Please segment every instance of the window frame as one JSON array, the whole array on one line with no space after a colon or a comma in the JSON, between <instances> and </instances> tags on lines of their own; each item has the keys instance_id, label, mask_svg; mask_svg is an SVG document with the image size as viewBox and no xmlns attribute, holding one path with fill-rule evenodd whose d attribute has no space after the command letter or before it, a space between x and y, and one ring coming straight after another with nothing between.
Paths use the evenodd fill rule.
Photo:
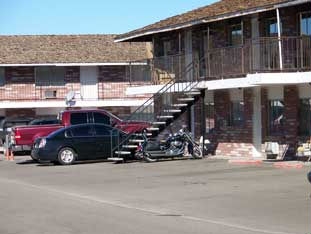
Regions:
<instances>
[{"instance_id":1,"label":"window frame","mask_svg":"<svg viewBox=\"0 0 311 234\"><path fill-rule=\"evenodd\" d=\"M35 78L35 82L36 86L51 86L49 85L57 86L61 86L65 85L65 79L66 69L65 67L57 66L42 66L38 67L35 67L35 75L34 73ZM39 73L41 68L41 70L45 69L46 74L49 74L46 77L40 78L40 74ZM63 77L59 76L58 72L61 73L62 76ZM61 79L57 79L55 78L61 77Z\"/></svg>"},{"instance_id":2,"label":"window frame","mask_svg":"<svg viewBox=\"0 0 311 234\"><path fill-rule=\"evenodd\" d=\"M299 13L299 17L300 35L303 36L311 36L311 11L307 11ZM309 17L305 17L309 20L306 22L308 22L310 26L306 28L309 30L308 31L307 34L303 34L303 25L302 23L304 18L303 15L309 15Z\"/></svg>"},{"instance_id":3,"label":"window frame","mask_svg":"<svg viewBox=\"0 0 311 234\"><path fill-rule=\"evenodd\" d=\"M244 100L231 100L230 103L229 111L229 115L228 126L235 127L243 127L245 123L245 104ZM237 109L235 107L236 105L234 104L238 104L239 108ZM238 121L236 117L238 117L240 118ZM237 112L235 111L237 110Z\"/></svg>"},{"instance_id":4,"label":"window frame","mask_svg":"<svg viewBox=\"0 0 311 234\"><path fill-rule=\"evenodd\" d=\"M298 119L298 124L299 122L298 129L298 136L302 137L309 136L310 138L311 134L311 98L300 98L299 100ZM307 101L308 103L308 104L304 106L307 108L303 109L302 101ZM302 111L304 110L306 114L307 115L302 115ZM302 125L302 123L306 123L306 125ZM307 130L308 131L303 131L303 130Z\"/></svg>"},{"instance_id":5,"label":"window frame","mask_svg":"<svg viewBox=\"0 0 311 234\"><path fill-rule=\"evenodd\" d=\"M71 138L88 138L95 137L95 133L94 129L92 125L82 125L80 126L76 126L71 129L70 128L70 132ZM91 132L91 134L89 135L76 135L75 136L74 131L78 129L82 129L83 128L87 128L89 129L88 133Z\"/></svg>"},{"instance_id":6,"label":"window frame","mask_svg":"<svg viewBox=\"0 0 311 234\"><path fill-rule=\"evenodd\" d=\"M272 100L268 100L268 106L267 115L268 122L267 120L268 135L271 136L275 136L282 135L284 132L284 120L285 104L283 99L270 99ZM276 107L278 106L276 105L272 105L273 103L275 104L276 103L279 102L283 105L282 107L282 111L271 112L271 108ZM274 113L279 116L276 119L275 117L277 116L271 116L275 114L272 113ZM278 122L279 120L279 124L275 124L277 120ZM277 128L276 129L276 130L273 129Z\"/></svg>"},{"instance_id":7,"label":"window frame","mask_svg":"<svg viewBox=\"0 0 311 234\"><path fill-rule=\"evenodd\" d=\"M233 24L229 26L229 45L232 46L238 46L243 45L243 39L244 41L243 34L243 21L241 21L241 22L237 24ZM240 36L240 42L234 43L233 38L239 36ZM233 32L239 32L240 30L240 34L237 34L233 35ZM234 28L239 27L239 29L236 29ZM236 41L238 41L237 39Z\"/></svg>"},{"instance_id":8,"label":"window frame","mask_svg":"<svg viewBox=\"0 0 311 234\"><path fill-rule=\"evenodd\" d=\"M84 124L89 122L89 117L87 112L77 112L75 113L71 113L70 116L70 123L71 125ZM83 122L73 123L72 119L73 121L73 116L77 116L75 115L85 115L86 117L86 122Z\"/></svg>"}]
</instances>

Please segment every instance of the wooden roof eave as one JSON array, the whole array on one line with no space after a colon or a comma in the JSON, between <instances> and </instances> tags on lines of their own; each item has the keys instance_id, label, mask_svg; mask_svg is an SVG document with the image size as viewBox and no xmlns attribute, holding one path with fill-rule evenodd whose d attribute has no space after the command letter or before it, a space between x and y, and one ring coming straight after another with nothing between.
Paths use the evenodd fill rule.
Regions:
<instances>
[{"instance_id":1,"label":"wooden roof eave","mask_svg":"<svg viewBox=\"0 0 311 234\"><path fill-rule=\"evenodd\" d=\"M149 36L155 34L177 30L187 28L201 24L209 23L238 17L248 15L264 12L284 7L296 5L304 3L310 2L310 0L297 0L293 1L289 1L284 3L277 4L273 4L265 6L235 12L218 15L217 16L204 18L175 25L171 26L168 26L156 29L143 31L136 34L135 33L131 35L122 37L116 37L114 41L117 42L129 42L140 37Z\"/></svg>"}]
</instances>

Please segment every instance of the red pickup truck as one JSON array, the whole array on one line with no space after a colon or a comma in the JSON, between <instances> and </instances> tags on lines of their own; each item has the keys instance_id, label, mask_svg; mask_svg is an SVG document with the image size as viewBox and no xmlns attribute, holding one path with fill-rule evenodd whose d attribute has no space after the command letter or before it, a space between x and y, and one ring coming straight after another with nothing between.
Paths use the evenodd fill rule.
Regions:
<instances>
[{"instance_id":1,"label":"red pickup truck","mask_svg":"<svg viewBox=\"0 0 311 234\"><path fill-rule=\"evenodd\" d=\"M58 118L61 124L42 125L22 126L17 126L13 128L11 134L11 138L13 146L13 151L30 151L34 142L37 138L46 136L56 130L65 127L72 125L87 123L101 123L110 125L120 129L127 133L138 132L150 126L149 122L135 121L126 121L122 120L109 112L104 110L94 109L96 110L66 110L59 113Z\"/></svg>"}]
</instances>

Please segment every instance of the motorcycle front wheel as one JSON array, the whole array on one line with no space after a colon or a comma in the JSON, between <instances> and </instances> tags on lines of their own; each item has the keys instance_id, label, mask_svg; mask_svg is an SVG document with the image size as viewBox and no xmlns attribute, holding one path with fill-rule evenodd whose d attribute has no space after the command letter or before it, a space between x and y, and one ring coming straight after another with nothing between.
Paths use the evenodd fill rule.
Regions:
<instances>
[{"instance_id":1,"label":"motorcycle front wheel","mask_svg":"<svg viewBox=\"0 0 311 234\"><path fill-rule=\"evenodd\" d=\"M143 153L143 157L144 161L148 162L149 163L158 161L156 160L158 159L153 159L149 156L152 156L148 153Z\"/></svg>"},{"instance_id":2,"label":"motorcycle front wheel","mask_svg":"<svg viewBox=\"0 0 311 234\"><path fill-rule=\"evenodd\" d=\"M200 146L196 144L193 145L192 153L192 157L196 159L201 159L203 158L203 154L202 150Z\"/></svg>"}]
</instances>

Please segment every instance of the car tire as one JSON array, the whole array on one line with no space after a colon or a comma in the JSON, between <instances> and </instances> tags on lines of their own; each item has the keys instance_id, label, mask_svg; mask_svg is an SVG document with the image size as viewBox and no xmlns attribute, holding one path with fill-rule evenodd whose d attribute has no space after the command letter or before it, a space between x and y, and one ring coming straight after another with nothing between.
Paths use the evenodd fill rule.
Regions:
<instances>
[{"instance_id":1,"label":"car tire","mask_svg":"<svg viewBox=\"0 0 311 234\"><path fill-rule=\"evenodd\" d=\"M32 151L30 155L31 159L35 162L38 162L38 158L37 160L32 154Z\"/></svg>"},{"instance_id":2,"label":"car tire","mask_svg":"<svg viewBox=\"0 0 311 234\"><path fill-rule=\"evenodd\" d=\"M72 148L68 147L63 147L65 148L60 149L58 153L58 162L62 165L70 165L74 163L76 158L76 154L74 150Z\"/></svg>"}]
</instances>

